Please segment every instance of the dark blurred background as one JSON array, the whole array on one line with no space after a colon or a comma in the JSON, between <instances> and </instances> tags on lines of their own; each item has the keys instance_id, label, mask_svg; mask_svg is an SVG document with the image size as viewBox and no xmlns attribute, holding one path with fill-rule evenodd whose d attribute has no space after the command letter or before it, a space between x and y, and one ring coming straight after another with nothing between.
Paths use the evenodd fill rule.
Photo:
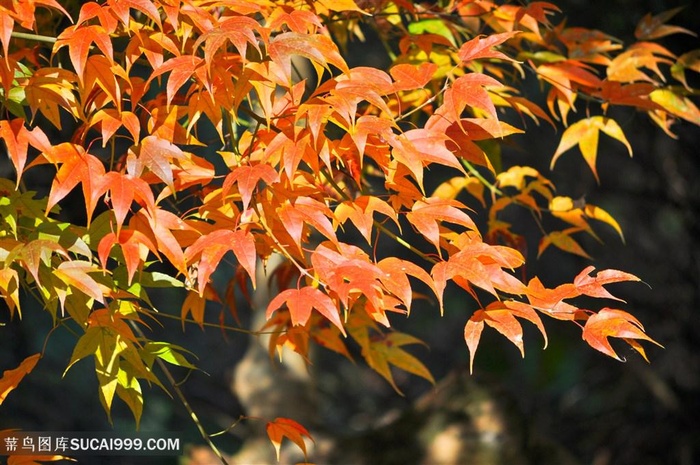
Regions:
<instances>
[{"instance_id":1,"label":"dark blurred background","mask_svg":"<svg viewBox=\"0 0 700 465\"><path fill-rule=\"evenodd\" d=\"M634 158L630 160L623 146L602 136L600 143L597 184L576 150L566 154L551 173L547 167L560 137L549 126L533 127L516 141L522 149L504 153L504 165L529 164L538 168L559 187L559 194L577 198L585 194L587 202L605 208L617 219L625 232L625 244L607 226L595 227L605 244L581 239L598 269L615 268L638 275L646 284L612 286L613 293L628 301L623 307L641 320L651 337L663 344L664 349L647 345L651 365L629 350L621 349L628 362L622 364L592 350L581 340L579 329L556 321L546 321L550 346L543 352L541 336L531 327L525 327L526 358L521 359L516 349L493 330L484 332L474 371L506 387L531 427L566 447L584 465L691 465L700 463L700 410L700 234L700 129L687 123L676 126L677 139L668 138L642 114L621 111L618 119L633 147ZM74 336L58 329L51 338L44 359L0 408L0 427L40 431L72 431L133 430L132 416L120 401L115 401L110 425L99 402L92 362L83 360L62 377L75 341ZM173 340L199 355L200 372L174 371L183 382L182 389L210 432L224 429L238 419L242 409L230 390L231 370L247 346L247 336L188 326L183 334L178 321L154 331L164 340ZM329 355L315 368L319 386L337 404L327 417L346 428L359 428L393 409L409 408L414 400L431 389L427 381L397 373L397 382L407 397L398 397L384 381L360 364L354 365ZM438 378L468 365L468 355L461 330L472 309L463 297L448 298L444 318L438 318L436 306L419 305L407 321L396 321L396 326L424 339L430 348L414 350ZM700 16L697 3L662 1L568 1L555 1L569 18L568 25L598 28L630 43L635 25L646 12L657 13L683 4L687 8L671 22L700 33ZM41 350L51 322L48 314L25 303L23 321L8 321L7 312L0 311L1 370L13 368L25 357ZM145 388L146 400L141 427L144 431L176 431L187 442L202 443L186 411L156 387ZM526 273L539 276L548 287L571 279L590 262L549 249L539 260L533 260ZM677 34L661 42L676 54L700 47L699 38ZM102 458L84 463L177 463L175 458ZM222 449L231 454L240 446L245 426L219 438ZM179 313L180 290L173 290L156 297L161 307ZM366 57L367 47L358 48Z\"/></svg>"}]
</instances>

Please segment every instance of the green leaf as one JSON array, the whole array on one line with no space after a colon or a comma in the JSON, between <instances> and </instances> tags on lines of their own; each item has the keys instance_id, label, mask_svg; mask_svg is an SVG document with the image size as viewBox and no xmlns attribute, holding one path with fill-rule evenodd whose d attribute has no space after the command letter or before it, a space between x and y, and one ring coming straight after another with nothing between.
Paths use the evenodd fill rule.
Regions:
<instances>
[{"instance_id":1,"label":"green leaf","mask_svg":"<svg viewBox=\"0 0 700 465\"><path fill-rule=\"evenodd\" d=\"M196 369L196 366L192 364L183 356L181 352L185 352L193 356L194 354L177 345L165 342L158 342L152 341L145 344L141 351L141 355L143 360L148 366L152 366L155 356L171 364L191 369Z\"/></svg>"},{"instance_id":2,"label":"green leaf","mask_svg":"<svg viewBox=\"0 0 700 465\"><path fill-rule=\"evenodd\" d=\"M70 368L76 363L89 355L93 355L97 352L99 345L103 338L103 329L99 327L90 327L81 337L74 348L68 365L64 371L63 375L64 377Z\"/></svg>"},{"instance_id":3,"label":"green leaf","mask_svg":"<svg viewBox=\"0 0 700 465\"><path fill-rule=\"evenodd\" d=\"M138 430L143 410L143 404L144 404L142 391L138 379L134 376L130 375L126 370L120 369L117 376L116 392L117 396L125 402L131 411L136 422L136 427Z\"/></svg>"},{"instance_id":4,"label":"green leaf","mask_svg":"<svg viewBox=\"0 0 700 465\"><path fill-rule=\"evenodd\" d=\"M418 35L427 33L439 35L447 39L456 47L455 39L450 29L446 26L445 22L439 19L426 19L423 20L412 22L408 25L408 29L411 34Z\"/></svg>"}]
</instances>

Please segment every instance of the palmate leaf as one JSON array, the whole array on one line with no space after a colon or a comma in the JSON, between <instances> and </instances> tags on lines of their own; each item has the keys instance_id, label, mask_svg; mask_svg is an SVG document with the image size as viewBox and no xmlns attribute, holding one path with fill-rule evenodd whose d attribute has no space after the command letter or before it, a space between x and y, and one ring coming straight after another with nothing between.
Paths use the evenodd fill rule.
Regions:
<instances>
[{"instance_id":1,"label":"palmate leaf","mask_svg":"<svg viewBox=\"0 0 700 465\"><path fill-rule=\"evenodd\" d=\"M568 128L564 132L558 147L552 159L550 166L553 169L557 161L562 154L577 145L579 146L584 158L599 183L599 178L596 169L596 163L599 133L602 132L624 144L628 150L630 157L633 154L631 146L617 122L613 119L601 116L594 116L589 118L583 119L573 124Z\"/></svg>"},{"instance_id":2,"label":"palmate leaf","mask_svg":"<svg viewBox=\"0 0 700 465\"><path fill-rule=\"evenodd\" d=\"M254 237L249 233L242 230L235 231L220 229L200 237L185 250L184 257L186 262L191 264L197 261L198 265L198 293L202 296L210 276L217 267L226 253L231 250L238 260L240 265L245 269L251 279L253 286L255 286L256 251Z\"/></svg>"},{"instance_id":3,"label":"palmate leaf","mask_svg":"<svg viewBox=\"0 0 700 465\"><path fill-rule=\"evenodd\" d=\"M617 352L613 349L608 340L609 337L623 338L631 347L637 351L648 361L644 348L634 340L642 340L650 342L662 348L663 346L644 333L644 328L638 320L628 313L624 311L605 307L588 318L585 324L582 337L593 348L617 360L622 361Z\"/></svg>"},{"instance_id":4,"label":"palmate leaf","mask_svg":"<svg viewBox=\"0 0 700 465\"><path fill-rule=\"evenodd\" d=\"M302 425L291 419L279 417L267 423L266 428L266 432L276 451L278 461L279 461L281 445L283 438L286 437L299 447L306 457L306 446L304 441L304 437L313 440L307 430Z\"/></svg>"},{"instance_id":5,"label":"palmate leaf","mask_svg":"<svg viewBox=\"0 0 700 465\"><path fill-rule=\"evenodd\" d=\"M96 194L107 193L113 210L116 223L116 234L119 235L123 224L127 214L130 210L133 202L138 201L145 205L149 212L154 216L155 208L155 201L149 185L143 179L127 174L111 171L98 179L98 186L96 189Z\"/></svg>"},{"instance_id":6,"label":"palmate leaf","mask_svg":"<svg viewBox=\"0 0 700 465\"><path fill-rule=\"evenodd\" d=\"M638 24L635 31L635 37L640 40L651 40L660 38L671 34L682 33L696 36L698 35L682 27L669 25L665 23L684 9L684 7L678 7L663 12L657 15L648 14L643 17Z\"/></svg>"},{"instance_id":7,"label":"palmate leaf","mask_svg":"<svg viewBox=\"0 0 700 465\"><path fill-rule=\"evenodd\" d=\"M171 58L166 61L154 71L150 76L146 86L154 79L161 75L169 72L166 87L167 104L170 105L179 89L187 83L192 77L197 72L205 74L206 70L201 66L205 63L203 59L192 55L183 55Z\"/></svg>"},{"instance_id":8,"label":"palmate leaf","mask_svg":"<svg viewBox=\"0 0 700 465\"><path fill-rule=\"evenodd\" d=\"M244 165L236 167L226 176L222 186L222 197L225 198L231 188L236 185L242 201L244 210L248 208L254 191L261 181L267 184L271 184L277 181L279 177L278 173L271 165L264 163L253 165Z\"/></svg>"},{"instance_id":9,"label":"palmate leaf","mask_svg":"<svg viewBox=\"0 0 700 465\"><path fill-rule=\"evenodd\" d=\"M538 258L551 245L552 245L566 252L589 259L592 259L583 248L571 235L584 230L581 228L575 227L560 231L552 231L541 238L538 248Z\"/></svg>"},{"instance_id":10,"label":"palmate leaf","mask_svg":"<svg viewBox=\"0 0 700 465\"><path fill-rule=\"evenodd\" d=\"M414 204L412 211L407 214L407 218L414 227L440 251L440 233L438 222L448 222L460 225L470 230L476 231L477 228L472 219L463 211L466 207L458 201L454 200L435 198L429 198L424 201L419 201Z\"/></svg>"},{"instance_id":11,"label":"palmate leaf","mask_svg":"<svg viewBox=\"0 0 700 465\"><path fill-rule=\"evenodd\" d=\"M410 335L395 331L387 333L382 333L372 319L361 305L357 305L351 312L348 318L347 326L349 334L361 347L363 357L369 366L390 383L396 392L403 395L394 380L391 367L395 367L425 379L435 385L435 381L429 370L414 356L401 347L408 345L425 344L421 340Z\"/></svg>"},{"instance_id":12,"label":"palmate leaf","mask_svg":"<svg viewBox=\"0 0 700 465\"><path fill-rule=\"evenodd\" d=\"M523 357L525 356L522 327L516 317L527 319L537 326L544 338L546 349L547 343L547 335L539 315L531 306L521 302L513 301L494 302L484 309L477 310L470 318L465 326L464 333L465 341L470 353L470 372L473 372L473 363L483 329L485 324L497 330L517 347Z\"/></svg>"},{"instance_id":13,"label":"palmate leaf","mask_svg":"<svg viewBox=\"0 0 700 465\"><path fill-rule=\"evenodd\" d=\"M100 241L97 248L100 261L104 269L107 269L107 261L111 251L115 245L118 245L128 273L128 284L131 284L134 276L140 265L145 262L149 251L158 256L158 250L152 241L144 234L137 230L128 229L130 230L122 230L118 233L111 232L105 235Z\"/></svg>"},{"instance_id":14,"label":"palmate leaf","mask_svg":"<svg viewBox=\"0 0 700 465\"><path fill-rule=\"evenodd\" d=\"M650 100L661 106L667 112L677 117L681 118L694 124L700 126L700 110L692 100L669 89L657 89L649 94Z\"/></svg>"},{"instance_id":15,"label":"palmate leaf","mask_svg":"<svg viewBox=\"0 0 700 465\"><path fill-rule=\"evenodd\" d=\"M394 91L402 91L416 89L420 89L426 86L433 77L439 67L435 63L424 62L417 66L410 64L399 64L392 67L389 72L394 81Z\"/></svg>"},{"instance_id":16,"label":"palmate leaf","mask_svg":"<svg viewBox=\"0 0 700 465\"><path fill-rule=\"evenodd\" d=\"M104 298L105 290L87 273L100 271L91 262L78 260L70 260L62 263L53 271L53 275L57 277L67 285L72 287L82 292L94 300L103 304L105 303Z\"/></svg>"},{"instance_id":17,"label":"palmate leaf","mask_svg":"<svg viewBox=\"0 0 700 465\"><path fill-rule=\"evenodd\" d=\"M599 298L604 298L622 301L623 300L616 297L603 287L608 284L623 282L637 282L642 281L638 277L632 274L617 270L609 269L599 271L594 277L590 274L596 269L592 266L588 266L575 277L573 283L577 291L584 295Z\"/></svg>"},{"instance_id":18,"label":"palmate leaf","mask_svg":"<svg viewBox=\"0 0 700 465\"><path fill-rule=\"evenodd\" d=\"M89 225L98 200L102 194L99 187L105 173L104 165L98 158L88 152L80 145L65 142L49 148L38 158L31 163L30 167L47 161L60 166L53 180L46 208L46 214L78 185L81 184Z\"/></svg>"},{"instance_id":19,"label":"palmate leaf","mask_svg":"<svg viewBox=\"0 0 700 465\"><path fill-rule=\"evenodd\" d=\"M344 72L349 72L348 66L335 45L330 38L320 35L314 35L302 34L295 32L287 32L278 35L271 39L268 48L268 52L273 61L281 66L287 80L291 82L292 76L291 56L296 55L309 59L313 63L327 68L329 63L333 65Z\"/></svg>"},{"instance_id":20,"label":"palmate leaf","mask_svg":"<svg viewBox=\"0 0 700 465\"><path fill-rule=\"evenodd\" d=\"M162 181L174 192L172 160L186 159L186 154L177 145L166 139L156 136L147 136L140 141L137 145L129 149L129 157L127 163L127 170L129 174L135 177L140 177L146 167L149 170Z\"/></svg>"},{"instance_id":21,"label":"palmate leaf","mask_svg":"<svg viewBox=\"0 0 700 465\"><path fill-rule=\"evenodd\" d=\"M389 206L389 204L375 196L360 196L353 200L340 203L336 208L334 212L335 218L339 224L343 224L349 219L366 240L368 244L371 244L371 234L374 223L374 213L377 212L381 213L394 221L397 226L399 225L395 210Z\"/></svg>"},{"instance_id":22,"label":"palmate leaf","mask_svg":"<svg viewBox=\"0 0 700 465\"><path fill-rule=\"evenodd\" d=\"M257 51L260 56L262 53L259 47L255 32L260 29L260 24L252 18L244 16L233 16L225 19L219 23L219 27L211 30L200 36L194 44L192 49L197 50L203 42L204 44L204 55L207 66L210 67L215 54L223 47L225 49L228 42L233 43L242 58L246 56L247 48L250 43Z\"/></svg>"},{"instance_id":23,"label":"palmate leaf","mask_svg":"<svg viewBox=\"0 0 700 465\"><path fill-rule=\"evenodd\" d=\"M292 203L288 201L284 203L278 212L279 218L282 223L297 247L301 247L303 230L306 224L310 224L330 240L337 243L337 238L332 224L329 218L333 218L333 214L326 204L309 197L299 197Z\"/></svg>"},{"instance_id":24,"label":"palmate leaf","mask_svg":"<svg viewBox=\"0 0 700 465\"><path fill-rule=\"evenodd\" d=\"M28 150L30 146L44 152L50 149L52 145L45 134L40 128L36 127L29 129L25 126L25 120L21 118L17 118L10 121L4 120L0 120L0 137L4 142L9 156L15 168L16 174L16 186L19 186L24 168L26 164Z\"/></svg>"},{"instance_id":25,"label":"palmate leaf","mask_svg":"<svg viewBox=\"0 0 700 465\"><path fill-rule=\"evenodd\" d=\"M71 26L67 28L60 34L55 43L53 49L53 53L57 53L62 47L67 46L69 49L69 55L79 81L83 83L84 77L83 69L84 70L90 48L94 45L102 52L103 56L111 60L113 52L112 42L108 32L101 25L94 24L90 25L81 25Z\"/></svg>"},{"instance_id":26,"label":"palmate leaf","mask_svg":"<svg viewBox=\"0 0 700 465\"><path fill-rule=\"evenodd\" d=\"M11 319L14 315L16 309L21 319L22 315L19 296L19 285L20 281L17 271L9 267L0 269L0 297L2 297L7 305L10 313L10 317Z\"/></svg>"},{"instance_id":27,"label":"palmate leaf","mask_svg":"<svg viewBox=\"0 0 700 465\"><path fill-rule=\"evenodd\" d=\"M340 318L339 312L336 305L330 297L318 289L310 286L307 286L300 289L288 289L282 292L272 299L268 305L266 312L266 318L269 319L275 311L284 305L288 308L291 316L292 325L305 325L310 318L312 309L315 309L324 316L337 327L345 336L345 330Z\"/></svg>"},{"instance_id":28,"label":"palmate leaf","mask_svg":"<svg viewBox=\"0 0 700 465\"><path fill-rule=\"evenodd\" d=\"M463 44L460 48L458 55L463 62L467 62L472 60L488 58L495 58L510 61L516 61L503 53L492 49L497 45L501 44L512 37L520 33L520 31L513 31L485 36L480 36L470 40Z\"/></svg>"},{"instance_id":29,"label":"palmate leaf","mask_svg":"<svg viewBox=\"0 0 700 465\"><path fill-rule=\"evenodd\" d=\"M190 225L176 215L164 209L157 208L152 212L146 209L140 209L130 222L129 227L144 234L157 246L157 250L165 256L181 275L187 276L187 265L182 247L191 245L201 235Z\"/></svg>"}]
</instances>

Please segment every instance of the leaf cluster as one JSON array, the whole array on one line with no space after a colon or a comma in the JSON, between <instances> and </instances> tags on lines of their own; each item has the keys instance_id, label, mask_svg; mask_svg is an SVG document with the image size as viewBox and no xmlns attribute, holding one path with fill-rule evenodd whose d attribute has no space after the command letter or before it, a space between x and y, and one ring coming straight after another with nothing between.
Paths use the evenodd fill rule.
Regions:
<instances>
[{"instance_id":1,"label":"leaf cluster","mask_svg":"<svg viewBox=\"0 0 700 465\"><path fill-rule=\"evenodd\" d=\"M660 44L659 38L690 32L666 23L678 10L645 17L636 30L636 43L624 44L601 31L567 26L551 3L441 2L440 6L401 1L188 1L128 0L84 3L73 17L54 0L0 4L0 136L17 178L0 180L0 293L14 316L21 317L20 287L35 295L57 323L78 328L79 334L68 368L87 356L94 360L101 402L109 413L115 395L128 405L138 423L143 407L143 381L168 389L153 371L157 360L193 370L184 348L147 338L148 325L169 314L150 299L151 288L183 288L187 293L177 318L204 326L209 301L236 314L236 295L248 295L261 270L276 276L282 290L265 308L272 352L287 345L306 358L310 341L350 357L348 337L356 342L365 361L398 390L391 371L396 367L433 382L429 369L402 347L421 342L391 328L392 315L409 315L417 285L430 289L442 312L444 291L450 282L474 298L480 309L465 317L464 337L472 362L485 325L498 330L524 354L522 319L530 321L547 338L542 316L579 324L584 342L617 359L608 337L620 338L647 358L639 341L652 341L636 318L621 309L579 309L576 297L614 299L604 285L639 279L622 271L585 269L570 282L549 289L535 276L526 283L515 271L527 261L523 238L507 220L506 209L529 210L541 230L538 255L552 246L588 258L574 235L596 235L590 223L602 222L623 236L618 222L602 208L557 194L554 184L531 166L502 167L501 146L541 121L564 130L550 165L577 145L595 177L600 131L632 149L620 124L607 114L612 107L633 107L673 137L672 125L681 119L700 126L700 117L686 73L700 71L698 50L678 56ZM374 28L392 64L388 69L348 66L345 51L350 42L363 40L366 27ZM24 173L41 165L56 169L46 199L24 189ZM277 449L284 435L301 446L307 430L296 424L275 419L267 427ZM87 224L63 222L58 214L76 189L82 193ZM53 38L38 19L45 8L70 20ZM524 78L537 79L545 93L545 106L522 94ZM410 261L378 248L379 240L393 241L414 255ZM34 41L51 43L51 53L45 59L31 53ZM429 193L424 180L435 172L450 173ZM232 269L223 293L212 279L224 268ZM3 398L22 378L12 373L0 385ZM273 253L286 259L276 270L265 266ZM543 217L557 219L565 229L547 230ZM482 207L480 213L465 207L466 197ZM357 231L361 240L352 244L351 231ZM486 218L484 230L473 219ZM29 358L19 369L29 372Z\"/></svg>"}]
</instances>

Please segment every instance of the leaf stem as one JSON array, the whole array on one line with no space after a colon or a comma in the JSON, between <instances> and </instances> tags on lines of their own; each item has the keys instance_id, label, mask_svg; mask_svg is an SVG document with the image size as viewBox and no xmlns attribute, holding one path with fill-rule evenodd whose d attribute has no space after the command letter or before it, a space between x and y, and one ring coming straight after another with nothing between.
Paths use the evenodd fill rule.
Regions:
<instances>
[{"instance_id":1,"label":"leaf stem","mask_svg":"<svg viewBox=\"0 0 700 465\"><path fill-rule=\"evenodd\" d=\"M504 195L502 191L495 186L495 184L487 180L471 163L464 159L460 159L461 164L469 171L469 173L479 180L480 182L490 190L492 194Z\"/></svg>"},{"instance_id":2,"label":"leaf stem","mask_svg":"<svg viewBox=\"0 0 700 465\"><path fill-rule=\"evenodd\" d=\"M58 40L53 37L35 34L14 31L10 34L12 38L22 39L35 41L49 43L53 44Z\"/></svg>"}]
</instances>

